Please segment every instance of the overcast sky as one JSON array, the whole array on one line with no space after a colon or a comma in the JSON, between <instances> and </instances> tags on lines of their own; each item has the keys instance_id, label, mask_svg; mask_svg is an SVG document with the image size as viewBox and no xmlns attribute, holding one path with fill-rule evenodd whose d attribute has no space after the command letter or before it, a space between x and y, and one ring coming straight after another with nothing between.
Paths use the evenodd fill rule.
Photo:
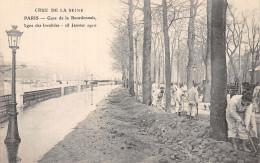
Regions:
<instances>
[{"instance_id":1,"label":"overcast sky","mask_svg":"<svg viewBox=\"0 0 260 163\"><path fill-rule=\"evenodd\" d=\"M109 38L113 37L113 29L108 21L120 8L120 4L118 0L75 0L71 1L67 0L24 0L20 1L14 0L0 0L0 18L1 22L0 31L0 46L1 50L4 55L4 61L11 61L11 51L8 46L7 36L5 30L10 29L12 24L18 25L18 30L24 32L21 38L20 48L17 52L17 61L22 63L43 65L50 64L56 64L56 66L64 66L78 70L78 67L83 70L85 66L88 71L95 74L98 73L101 75L107 75L111 74L111 63L112 61L109 55L109 49L110 45ZM24 27L24 24L55 24L65 24L68 23L74 23L97 24L97 28L90 28L86 27L82 28L73 28L69 27L51 28L28 28ZM56 17L63 16L94 16L96 20L73 21L61 20L49 20L43 19L37 20L24 20L24 16L37 16L45 18L48 16ZM55 13L51 12L51 8L66 9L82 8L84 12L80 13L59 12ZM35 8L48 8L49 12L35 12Z\"/></svg>"},{"instance_id":2,"label":"overcast sky","mask_svg":"<svg viewBox=\"0 0 260 163\"><path fill-rule=\"evenodd\" d=\"M113 16L117 15L119 10L124 6L119 0L19 0L0 0L0 18L1 22L0 29L0 49L4 56L5 61L11 61L11 51L8 47L7 35L5 31L11 29L11 25L14 24L18 25L18 30L24 32L21 38L20 48L17 52L17 60L21 63L44 65L51 64L58 66L64 66L78 70L78 68L83 70L85 66L90 73L99 74L102 76L111 76L112 60L109 55L110 45L109 39L110 41L114 35L114 30L109 21ZM24 24L53 24L80 23L80 22L69 20L49 20L43 19L37 20L24 20L24 16L38 16L41 18L47 18L47 16L57 17L62 16L94 16L98 20L86 20L81 22L85 24L97 24L97 28L67 28L63 27L57 28L28 28L24 27ZM228 2L233 3L240 10L252 9L258 7L259 0L228 0ZM85 11L82 13L63 13L59 12L55 13L51 12L51 8L65 9L74 8L79 8ZM35 8L48 8L49 12L35 12Z\"/></svg>"}]
</instances>

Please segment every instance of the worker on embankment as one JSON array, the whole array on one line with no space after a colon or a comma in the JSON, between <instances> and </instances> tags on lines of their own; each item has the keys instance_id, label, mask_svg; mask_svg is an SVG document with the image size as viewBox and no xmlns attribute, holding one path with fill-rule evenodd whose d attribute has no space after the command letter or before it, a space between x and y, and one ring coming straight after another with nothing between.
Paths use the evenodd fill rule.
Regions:
<instances>
[{"instance_id":1,"label":"worker on embankment","mask_svg":"<svg viewBox=\"0 0 260 163\"><path fill-rule=\"evenodd\" d=\"M236 138L238 138L240 143L241 140L241 148L238 149L248 152L250 152L250 151L246 146L246 142L248 138L247 129L246 130L246 125L248 126L249 124L245 124L252 121L254 121L253 120L250 114L249 116L250 111L250 109L252 113L252 107L249 107L252 101L252 92L247 92L243 95L234 95L228 102L228 104L226 110L226 118L228 126L228 136L230 139L233 147L236 151L238 148Z\"/></svg>"},{"instance_id":2,"label":"worker on embankment","mask_svg":"<svg viewBox=\"0 0 260 163\"><path fill-rule=\"evenodd\" d=\"M198 90L198 85L197 83L193 83L193 87L188 90L188 100L189 108L187 116L187 118L194 119L198 105L199 101L198 92L197 88Z\"/></svg>"}]
</instances>

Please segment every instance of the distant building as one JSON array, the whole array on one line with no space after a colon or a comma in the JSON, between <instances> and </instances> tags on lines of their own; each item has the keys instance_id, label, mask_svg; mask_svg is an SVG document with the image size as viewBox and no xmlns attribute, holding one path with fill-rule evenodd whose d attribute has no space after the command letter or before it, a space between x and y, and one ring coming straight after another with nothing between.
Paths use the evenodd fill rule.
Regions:
<instances>
[{"instance_id":1,"label":"distant building","mask_svg":"<svg viewBox=\"0 0 260 163\"><path fill-rule=\"evenodd\" d=\"M255 68L254 75L254 79L255 83L260 81L260 66L259 66ZM249 72L251 78L252 73L252 69L249 70L250 74Z\"/></svg>"}]
</instances>

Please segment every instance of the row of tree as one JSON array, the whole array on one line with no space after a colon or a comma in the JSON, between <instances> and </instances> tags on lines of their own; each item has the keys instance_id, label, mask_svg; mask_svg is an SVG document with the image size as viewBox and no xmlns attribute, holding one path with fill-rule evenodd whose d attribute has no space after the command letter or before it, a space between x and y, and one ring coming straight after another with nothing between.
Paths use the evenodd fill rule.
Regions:
<instances>
[{"instance_id":1,"label":"row of tree","mask_svg":"<svg viewBox=\"0 0 260 163\"><path fill-rule=\"evenodd\" d=\"M174 80L173 75L178 84L185 81L190 89L194 80L198 82L202 79L206 80L205 87L204 97L205 102L211 102L211 129L212 137L219 140L227 139L225 115L226 101L227 77L227 71L226 56L227 56L237 81L242 82L241 73L249 71L250 64L253 71L259 64L259 27L258 29L253 15L249 24L245 15L240 17L235 14L236 12L235 8L227 4L226 0L207 1L199 0L162 0L160 4L149 0L137 1L130 0L127 2L122 1L126 7L122 9L120 17L114 19L111 23L117 29L117 33L112 42L111 49L111 55L115 61L113 66L114 70L122 72L122 77L129 89L129 93L133 96L138 90L137 84L142 83L143 101L144 104L151 104L151 86L152 82L161 83L165 84L166 90L165 94L166 98L165 102L166 110L170 109L171 103L171 95L170 90L171 84ZM249 57L241 57L242 49L243 46L248 48L244 56L252 56L251 63ZM248 65L242 72L241 64ZM239 65L235 58L239 55Z\"/></svg>"}]
</instances>

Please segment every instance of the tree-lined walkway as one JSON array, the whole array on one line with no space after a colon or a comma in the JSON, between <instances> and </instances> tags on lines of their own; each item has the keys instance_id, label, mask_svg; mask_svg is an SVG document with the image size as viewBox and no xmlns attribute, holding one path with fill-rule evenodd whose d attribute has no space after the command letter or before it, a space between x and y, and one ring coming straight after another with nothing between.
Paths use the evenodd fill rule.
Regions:
<instances>
[{"instance_id":1,"label":"tree-lined walkway","mask_svg":"<svg viewBox=\"0 0 260 163\"><path fill-rule=\"evenodd\" d=\"M89 114L87 118L79 123L75 129L43 156L39 163L60 162L107 162L112 163L121 162L152 162L156 163L161 162L224 162L234 161L258 162L258 158L254 157L250 154L239 151L233 151L231 144L227 142L212 140L209 136L209 116L200 114L197 120L186 119L186 117L179 117L171 113L166 113L162 110L151 106L147 106L138 102L135 98L130 96L126 89L120 88L116 88L98 105L98 109Z\"/></svg>"}]
</instances>

